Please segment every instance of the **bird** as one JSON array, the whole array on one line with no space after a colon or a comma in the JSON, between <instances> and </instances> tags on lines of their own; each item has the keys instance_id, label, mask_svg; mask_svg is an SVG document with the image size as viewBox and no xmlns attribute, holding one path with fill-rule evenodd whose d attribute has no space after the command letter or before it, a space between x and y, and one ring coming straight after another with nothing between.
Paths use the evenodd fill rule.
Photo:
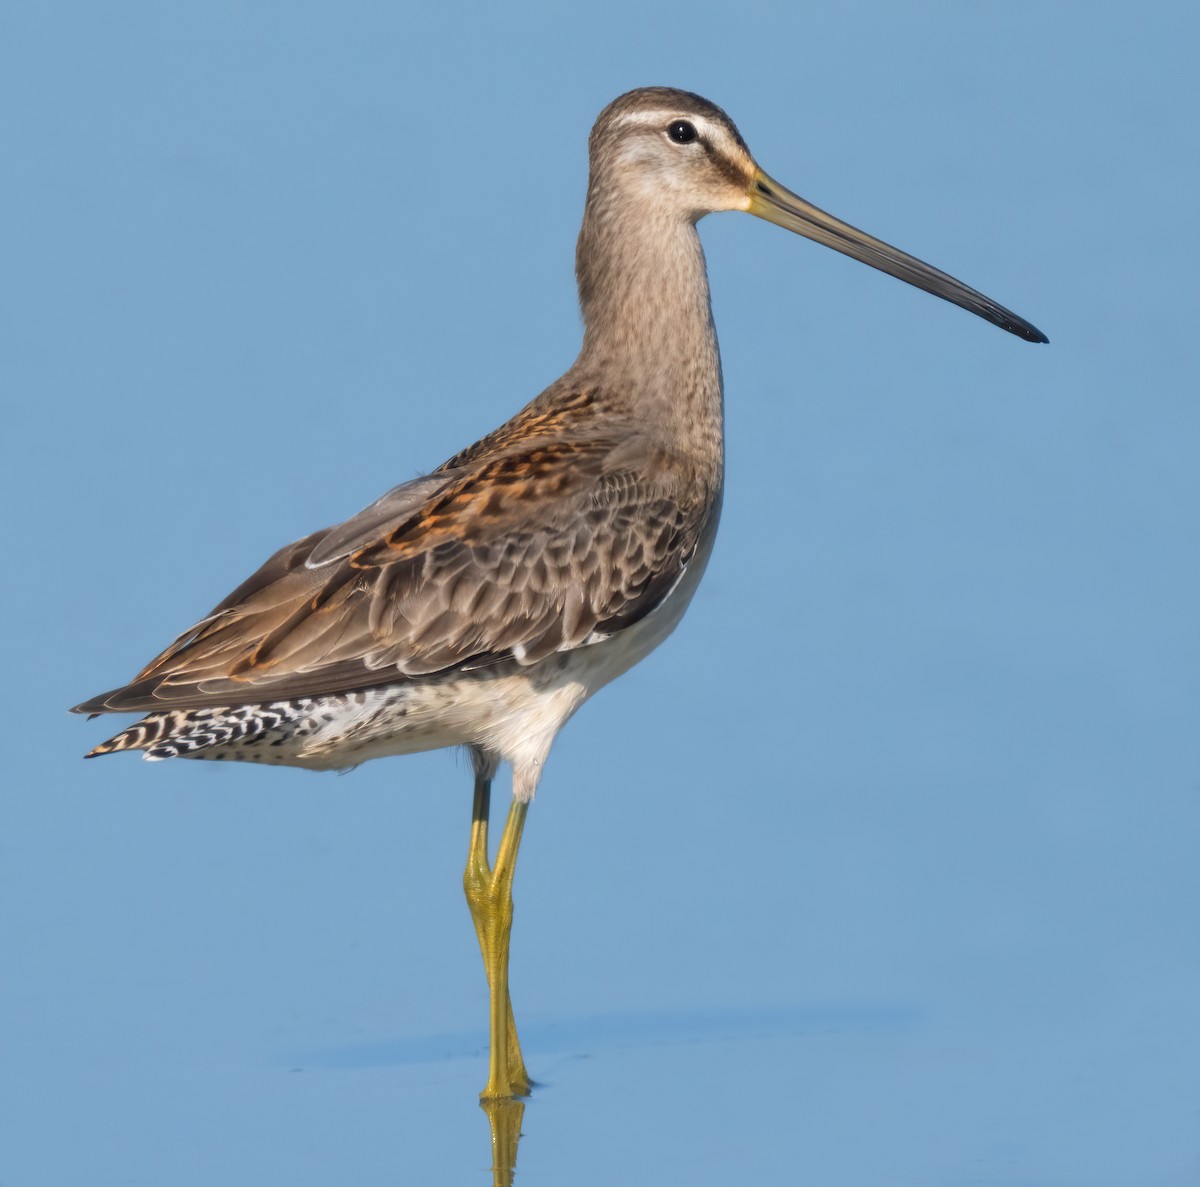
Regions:
<instances>
[{"instance_id":1,"label":"bird","mask_svg":"<svg viewBox=\"0 0 1200 1187\"><path fill-rule=\"evenodd\" d=\"M720 107L692 92L649 86L622 94L602 110L589 137L589 177L575 263L584 333L579 355L569 370L505 423L424 475L398 485L350 519L287 545L124 685L74 706L82 714L136 712L141 718L89 752L87 758L130 750L151 758L234 760L340 771L377 757L462 746L470 755L475 784L464 886L489 985L489 1060L483 1100L518 1099L531 1091L508 988L514 874L526 816L556 734L591 696L641 660L669 636L690 604L713 550L724 490L723 378L698 221L712 212L746 211L950 301L1028 342L1049 341L1035 326L952 277L822 211L761 170L735 125ZM492 782L502 762L512 769L512 797L494 857L489 844Z\"/></svg>"}]
</instances>

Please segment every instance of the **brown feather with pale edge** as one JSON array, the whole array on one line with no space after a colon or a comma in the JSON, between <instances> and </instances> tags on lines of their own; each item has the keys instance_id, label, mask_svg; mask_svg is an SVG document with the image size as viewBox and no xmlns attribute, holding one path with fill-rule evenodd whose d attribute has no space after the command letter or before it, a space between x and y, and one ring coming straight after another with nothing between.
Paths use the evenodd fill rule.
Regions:
<instances>
[{"instance_id":1,"label":"brown feather with pale edge","mask_svg":"<svg viewBox=\"0 0 1200 1187\"><path fill-rule=\"evenodd\" d=\"M173 643L128 685L79 705L80 713L228 706L362 689L456 668L466 669L510 658L525 666L627 627L653 610L673 588L691 557L713 501L692 464L629 425L627 436L614 435L612 417L595 416L602 402L591 393L554 393L552 388L511 421L426 477L398 488L341 526L315 533L280 550L207 616Z\"/></svg>"}]
</instances>

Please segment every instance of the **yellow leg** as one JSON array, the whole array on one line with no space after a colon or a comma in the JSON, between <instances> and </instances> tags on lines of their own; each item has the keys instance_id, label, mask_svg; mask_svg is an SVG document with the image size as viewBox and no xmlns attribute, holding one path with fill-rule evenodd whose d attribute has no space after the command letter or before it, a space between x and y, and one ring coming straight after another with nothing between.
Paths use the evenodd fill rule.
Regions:
<instances>
[{"instance_id":1,"label":"yellow leg","mask_svg":"<svg viewBox=\"0 0 1200 1187\"><path fill-rule=\"evenodd\" d=\"M513 915L512 884L527 804L513 800L493 865L488 858L488 822L490 806L490 778L477 774L469 854L464 875L464 887L483 958L490 996L490 1049L488 1082L481 1096L486 1100L527 1096L531 1086L520 1049L508 987L509 948Z\"/></svg>"}]
</instances>

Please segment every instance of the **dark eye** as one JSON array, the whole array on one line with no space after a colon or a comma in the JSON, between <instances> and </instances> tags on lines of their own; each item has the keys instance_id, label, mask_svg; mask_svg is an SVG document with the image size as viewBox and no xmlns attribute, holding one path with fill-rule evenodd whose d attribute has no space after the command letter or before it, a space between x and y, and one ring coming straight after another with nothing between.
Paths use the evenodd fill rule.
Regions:
<instances>
[{"instance_id":1,"label":"dark eye","mask_svg":"<svg viewBox=\"0 0 1200 1187\"><path fill-rule=\"evenodd\" d=\"M677 120L668 125L667 134L672 141L678 144L686 144L694 142L698 136L696 129L690 122L683 120Z\"/></svg>"}]
</instances>

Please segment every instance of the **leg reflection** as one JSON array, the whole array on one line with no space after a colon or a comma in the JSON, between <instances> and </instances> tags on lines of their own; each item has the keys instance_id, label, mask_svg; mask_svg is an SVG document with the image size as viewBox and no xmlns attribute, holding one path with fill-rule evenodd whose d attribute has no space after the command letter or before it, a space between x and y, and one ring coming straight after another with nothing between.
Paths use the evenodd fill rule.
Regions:
<instances>
[{"instance_id":1,"label":"leg reflection","mask_svg":"<svg viewBox=\"0 0 1200 1187\"><path fill-rule=\"evenodd\" d=\"M513 1187L517 1154L525 1103L522 1099L492 1097L481 1099L480 1106L487 1115L491 1132L492 1154L493 1187Z\"/></svg>"}]
</instances>

